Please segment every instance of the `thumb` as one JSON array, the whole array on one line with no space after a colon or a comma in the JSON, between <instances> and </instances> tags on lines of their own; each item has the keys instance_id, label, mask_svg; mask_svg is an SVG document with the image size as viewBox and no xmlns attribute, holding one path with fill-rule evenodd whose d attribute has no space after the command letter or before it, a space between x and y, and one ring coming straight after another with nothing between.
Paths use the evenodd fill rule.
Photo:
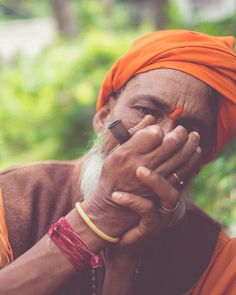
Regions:
<instances>
[{"instance_id":1,"label":"thumb","mask_svg":"<svg viewBox=\"0 0 236 295\"><path fill-rule=\"evenodd\" d=\"M146 198L130 193L125 192L121 192L115 191L117 192L113 192L112 196L112 200L119 205L122 206L126 207L137 213L141 216L145 216L153 213L154 211L155 213L155 207L152 201Z\"/></svg>"}]
</instances>

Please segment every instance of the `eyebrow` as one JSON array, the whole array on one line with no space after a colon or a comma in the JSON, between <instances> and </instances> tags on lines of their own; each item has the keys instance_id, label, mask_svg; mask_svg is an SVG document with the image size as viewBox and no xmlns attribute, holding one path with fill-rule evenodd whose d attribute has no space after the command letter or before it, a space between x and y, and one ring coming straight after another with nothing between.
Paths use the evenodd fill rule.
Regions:
<instances>
[{"instance_id":1,"label":"eyebrow","mask_svg":"<svg viewBox=\"0 0 236 295\"><path fill-rule=\"evenodd\" d=\"M144 99L145 100L152 104L154 106L158 108L160 108L165 112L169 114L170 113L173 111L170 106L159 97L153 95L145 94L141 94L139 95L134 96L136 97L131 98L132 103L134 100L138 102L142 100L142 103ZM182 115L177 121L182 122L180 121L185 121L193 124L203 131L206 130L210 130L210 125L205 122L202 120L194 116L186 115Z\"/></svg>"},{"instance_id":2,"label":"eyebrow","mask_svg":"<svg viewBox=\"0 0 236 295\"><path fill-rule=\"evenodd\" d=\"M135 97L131 98L131 101L134 102L134 100L137 101L142 101L143 103L143 100L148 101L148 103L150 103L154 106L158 108L160 108L167 113L170 113L171 111L171 110L170 106L166 103L160 98L152 95L146 94L142 94L144 95L136 95Z\"/></svg>"}]
</instances>

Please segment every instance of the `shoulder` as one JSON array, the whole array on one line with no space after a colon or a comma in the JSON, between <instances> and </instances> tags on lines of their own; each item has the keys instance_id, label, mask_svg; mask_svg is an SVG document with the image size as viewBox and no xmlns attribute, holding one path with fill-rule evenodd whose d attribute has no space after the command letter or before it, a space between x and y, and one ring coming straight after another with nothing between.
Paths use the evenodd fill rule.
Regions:
<instances>
[{"instance_id":1,"label":"shoulder","mask_svg":"<svg viewBox=\"0 0 236 295\"><path fill-rule=\"evenodd\" d=\"M234 265L234 274L236 277L236 238L230 238L222 231L219 236L215 251L215 254L212 260L212 264L215 267L219 265L222 271Z\"/></svg>"},{"instance_id":2,"label":"shoulder","mask_svg":"<svg viewBox=\"0 0 236 295\"><path fill-rule=\"evenodd\" d=\"M215 251L210 263L206 270L199 280L194 289L193 294L199 294L200 290L202 293L200 294L217 294L222 295L226 294L231 295L235 294L236 286L236 238L231 239L222 231L219 236Z\"/></svg>"},{"instance_id":3,"label":"shoulder","mask_svg":"<svg viewBox=\"0 0 236 295\"><path fill-rule=\"evenodd\" d=\"M67 162L52 161L48 162L42 162L31 164L14 167L4 171L0 173L0 185L3 195L10 195L14 194L14 198L20 195L25 195L31 193L35 193L31 197L41 190L47 188L47 190L53 189L56 190L58 189L58 185L63 187L71 182L71 177L74 171L76 165L76 161Z\"/></svg>"},{"instance_id":4,"label":"shoulder","mask_svg":"<svg viewBox=\"0 0 236 295\"><path fill-rule=\"evenodd\" d=\"M69 171L69 170L73 170L76 164L76 161L44 161L46 162L31 163L29 164L12 167L3 171L0 172L0 180L2 179L9 180L12 178L22 178L25 176L30 177L26 179L32 178L36 179L37 177L41 178L45 175L52 177L60 175Z\"/></svg>"},{"instance_id":5,"label":"shoulder","mask_svg":"<svg viewBox=\"0 0 236 295\"><path fill-rule=\"evenodd\" d=\"M2 193L7 226L11 245L12 245L15 257L27 250L30 247L46 233L50 224L71 210L72 206L74 184L78 181L77 169L79 161L58 162L60 161L50 161L14 167L5 171L0 174L0 186Z\"/></svg>"}]
</instances>

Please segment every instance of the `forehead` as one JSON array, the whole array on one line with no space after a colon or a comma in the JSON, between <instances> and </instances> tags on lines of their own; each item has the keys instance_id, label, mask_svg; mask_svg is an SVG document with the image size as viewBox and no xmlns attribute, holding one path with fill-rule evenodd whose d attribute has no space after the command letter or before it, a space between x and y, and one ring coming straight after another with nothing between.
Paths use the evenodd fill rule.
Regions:
<instances>
[{"instance_id":1,"label":"forehead","mask_svg":"<svg viewBox=\"0 0 236 295\"><path fill-rule=\"evenodd\" d=\"M209 86L205 84L205 83L190 75L180 71L169 69L159 69L137 75L127 83L118 101L121 104L135 103L137 101L144 101L151 98L154 100L164 103L169 107L170 111L175 109L176 106L182 106L184 111L183 114L188 116L192 116L211 124L211 116L213 121L214 114L212 114L212 109L210 98L211 91Z\"/></svg>"}]
</instances>

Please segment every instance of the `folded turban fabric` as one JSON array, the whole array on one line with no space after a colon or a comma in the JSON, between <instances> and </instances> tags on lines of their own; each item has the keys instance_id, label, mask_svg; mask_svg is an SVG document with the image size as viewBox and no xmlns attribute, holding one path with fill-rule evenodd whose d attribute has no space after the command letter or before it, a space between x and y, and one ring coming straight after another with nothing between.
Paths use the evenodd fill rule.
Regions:
<instances>
[{"instance_id":1,"label":"folded turban fabric","mask_svg":"<svg viewBox=\"0 0 236 295\"><path fill-rule=\"evenodd\" d=\"M166 30L155 32L145 35L134 42L129 51L116 62L108 73L101 88L97 103L97 109L100 109L106 102L111 94L116 92L132 77L141 73L156 69L167 68L179 70L191 75L204 82L220 93L223 98L220 107L217 120L217 126L216 141L207 158L207 162L213 159L221 150L236 134L236 53L234 50L235 39L231 36L219 37L207 35L202 33L184 30Z\"/></svg>"}]
</instances>

